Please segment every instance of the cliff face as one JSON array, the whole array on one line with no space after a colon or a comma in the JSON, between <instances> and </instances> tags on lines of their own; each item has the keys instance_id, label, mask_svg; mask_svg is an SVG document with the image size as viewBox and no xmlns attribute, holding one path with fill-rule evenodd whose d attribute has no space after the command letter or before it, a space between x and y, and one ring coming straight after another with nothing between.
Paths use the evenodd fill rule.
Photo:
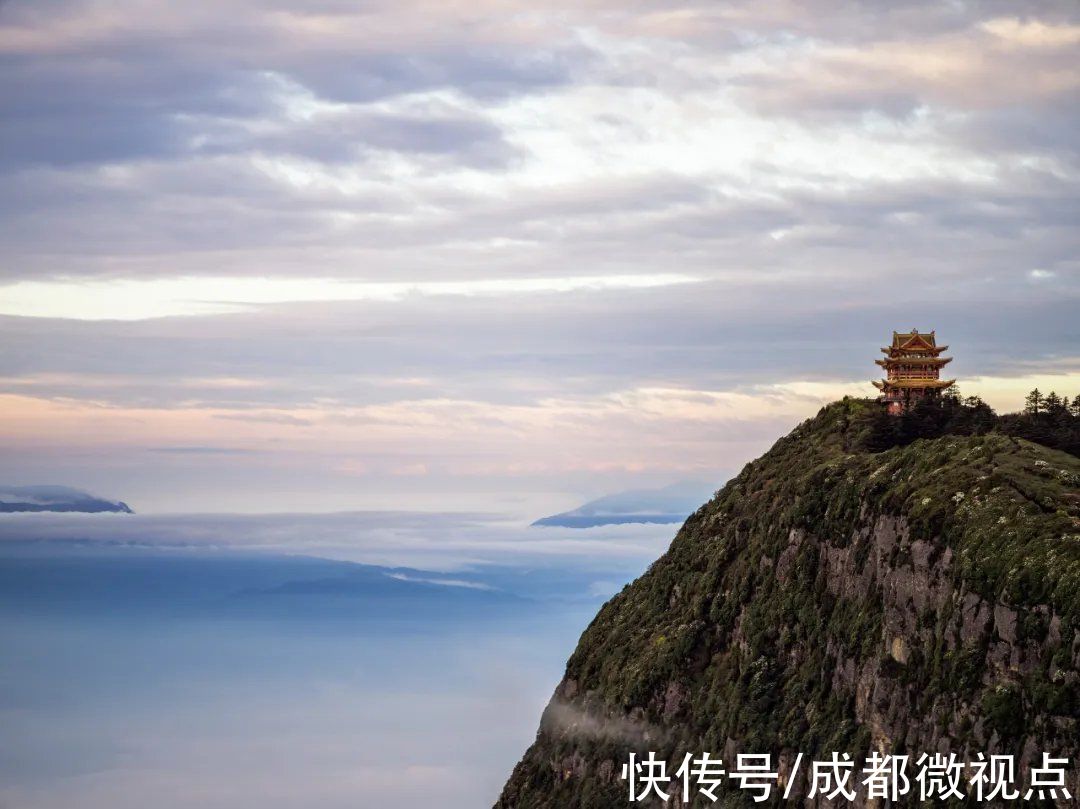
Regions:
<instances>
[{"instance_id":1,"label":"cliff face","mask_svg":"<svg viewBox=\"0 0 1080 809\"><path fill-rule=\"evenodd\" d=\"M627 807L627 785L618 777L630 751L655 751L675 771L684 754L773 753L783 782L797 752L819 758L846 751L860 764L871 750L900 753L1013 754L1026 766L1046 752L1070 757L1069 786L1077 806L1080 722L1080 461L1068 455L1003 435L935 439L875 454L856 450L870 403L849 399L824 409L747 467L684 524L667 551L645 574L605 605L584 634L542 719L537 739L514 770L496 807ZM719 806L748 804L747 794L723 786ZM792 795L807 794L801 771Z\"/></svg>"}]
</instances>

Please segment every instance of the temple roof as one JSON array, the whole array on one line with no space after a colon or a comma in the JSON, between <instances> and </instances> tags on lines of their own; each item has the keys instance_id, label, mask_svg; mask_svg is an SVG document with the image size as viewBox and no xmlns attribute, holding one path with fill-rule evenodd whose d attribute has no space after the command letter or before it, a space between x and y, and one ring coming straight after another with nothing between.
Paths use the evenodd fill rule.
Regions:
<instances>
[{"instance_id":1,"label":"temple roof","mask_svg":"<svg viewBox=\"0 0 1080 809\"><path fill-rule=\"evenodd\" d=\"M893 331L893 335L892 348L900 349L921 348L936 348L935 330L928 333L920 333L917 329L913 329L909 332L905 333Z\"/></svg>"},{"instance_id":2,"label":"temple roof","mask_svg":"<svg viewBox=\"0 0 1080 809\"><path fill-rule=\"evenodd\" d=\"M927 354L936 356L948 349L948 346L937 346L935 332L921 333L914 329L909 332L894 332L891 346L881 348L882 352L890 356Z\"/></svg>"}]
</instances>

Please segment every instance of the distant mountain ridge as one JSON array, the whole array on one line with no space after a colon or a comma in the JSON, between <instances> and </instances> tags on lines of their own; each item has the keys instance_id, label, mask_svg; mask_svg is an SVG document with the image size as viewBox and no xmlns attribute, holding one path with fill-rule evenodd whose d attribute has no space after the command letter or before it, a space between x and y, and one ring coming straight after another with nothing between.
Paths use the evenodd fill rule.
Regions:
<instances>
[{"instance_id":1,"label":"distant mountain ridge","mask_svg":"<svg viewBox=\"0 0 1080 809\"><path fill-rule=\"evenodd\" d=\"M135 513L128 505L121 501L110 501L71 487L56 485L10 486L0 484L0 513L28 512L127 513Z\"/></svg>"},{"instance_id":2,"label":"distant mountain ridge","mask_svg":"<svg viewBox=\"0 0 1080 809\"><path fill-rule=\"evenodd\" d=\"M684 481L660 489L648 490L632 490L604 496L588 502L575 509L535 520L531 525L572 528L588 528L606 525L616 525L636 523L667 524L681 524L706 499L712 495L713 487L709 484L697 481Z\"/></svg>"}]
</instances>

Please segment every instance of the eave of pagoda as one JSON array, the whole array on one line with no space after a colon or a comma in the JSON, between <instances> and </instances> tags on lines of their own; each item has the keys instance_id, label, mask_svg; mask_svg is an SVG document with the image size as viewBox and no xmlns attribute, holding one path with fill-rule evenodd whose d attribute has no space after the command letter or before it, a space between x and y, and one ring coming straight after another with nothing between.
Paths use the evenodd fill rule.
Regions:
<instances>
[{"instance_id":1,"label":"eave of pagoda","mask_svg":"<svg viewBox=\"0 0 1080 809\"><path fill-rule=\"evenodd\" d=\"M907 364L912 365L928 365L940 367L945 365L952 361L951 357L944 358L940 357L921 356L919 357L891 357L884 359L875 360L875 363L884 368Z\"/></svg>"},{"instance_id":2,"label":"eave of pagoda","mask_svg":"<svg viewBox=\"0 0 1080 809\"><path fill-rule=\"evenodd\" d=\"M882 345L881 353L890 356L936 356L939 354L944 353L948 346L943 346L935 348L923 348L919 345L912 348L896 348L895 346L888 348Z\"/></svg>"},{"instance_id":3,"label":"eave of pagoda","mask_svg":"<svg viewBox=\"0 0 1080 809\"><path fill-rule=\"evenodd\" d=\"M875 381L872 384L880 390L886 391L889 389L943 389L951 386L955 383L956 379L948 380L922 379L911 378Z\"/></svg>"},{"instance_id":4,"label":"eave of pagoda","mask_svg":"<svg viewBox=\"0 0 1080 809\"><path fill-rule=\"evenodd\" d=\"M881 347L881 351L888 356L896 358L928 356L937 356L947 350L947 346L942 347L928 348L914 348L906 349Z\"/></svg>"}]
</instances>

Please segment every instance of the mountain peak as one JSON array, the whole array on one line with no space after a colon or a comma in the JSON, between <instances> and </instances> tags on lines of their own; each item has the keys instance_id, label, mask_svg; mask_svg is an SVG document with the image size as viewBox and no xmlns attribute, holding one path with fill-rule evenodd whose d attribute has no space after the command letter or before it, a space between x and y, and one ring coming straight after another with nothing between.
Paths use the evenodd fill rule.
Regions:
<instances>
[{"instance_id":1,"label":"mountain peak","mask_svg":"<svg viewBox=\"0 0 1080 809\"><path fill-rule=\"evenodd\" d=\"M72 487L57 485L42 485L18 486L0 485L0 513L9 512L69 512L98 513L102 512L135 513L125 502L107 500Z\"/></svg>"},{"instance_id":2,"label":"mountain peak","mask_svg":"<svg viewBox=\"0 0 1080 809\"><path fill-rule=\"evenodd\" d=\"M604 496L587 502L575 509L535 520L532 526L553 526L575 528L588 528L606 525L640 523L665 524L682 523L690 513L696 509L703 499L711 495L714 487L699 481L683 481L658 489L642 489L625 491Z\"/></svg>"},{"instance_id":3,"label":"mountain peak","mask_svg":"<svg viewBox=\"0 0 1080 809\"><path fill-rule=\"evenodd\" d=\"M730 761L736 753L769 753L783 772L799 753L826 759L832 751L849 753L857 762L870 752L1016 753L1025 766L1041 751L1077 760L1080 742L1080 459L1000 432L919 439L875 452L869 448L880 404L850 398L829 406L777 442L692 515L649 571L606 604L583 634L543 719L536 740L512 774L496 807L620 807L626 804L625 784L617 777L630 752L655 751L674 774L684 754L708 752Z\"/></svg>"}]
</instances>

